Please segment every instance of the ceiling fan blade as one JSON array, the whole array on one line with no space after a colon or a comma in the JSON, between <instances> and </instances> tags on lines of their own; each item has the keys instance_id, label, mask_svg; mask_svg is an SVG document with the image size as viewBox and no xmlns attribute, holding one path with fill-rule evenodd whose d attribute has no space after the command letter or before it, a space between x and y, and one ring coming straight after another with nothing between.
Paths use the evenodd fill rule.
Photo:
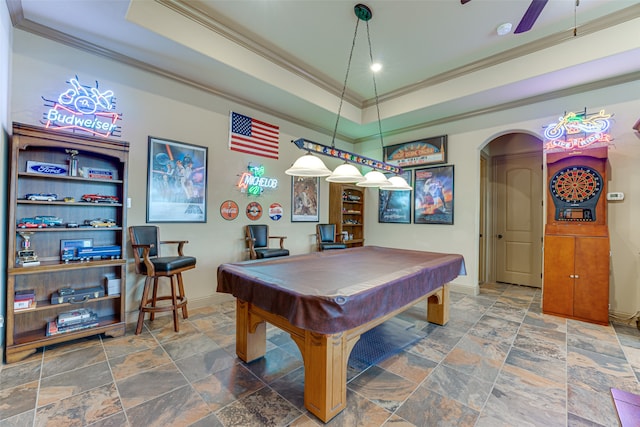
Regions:
<instances>
[{"instance_id":1,"label":"ceiling fan blade","mask_svg":"<svg viewBox=\"0 0 640 427\"><path fill-rule=\"evenodd\" d=\"M470 1L472 0L460 0L463 5L469 2Z\"/></svg>"},{"instance_id":2,"label":"ceiling fan blade","mask_svg":"<svg viewBox=\"0 0 640 427\"><path fill-rule=\"evenodd\" d=\"M516 29L514 32L514 34L522 33L530 30L538 18L548 1L549 0L532 0L531 4L523 16Z\"/></svg>"}]
</instances>

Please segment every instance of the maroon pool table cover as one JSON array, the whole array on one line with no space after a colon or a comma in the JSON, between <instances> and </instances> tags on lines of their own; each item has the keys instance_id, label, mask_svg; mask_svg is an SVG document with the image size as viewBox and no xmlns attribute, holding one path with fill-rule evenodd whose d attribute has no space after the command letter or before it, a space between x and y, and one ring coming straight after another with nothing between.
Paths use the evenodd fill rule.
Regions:
<instances>
[{"instance_id":1,"label":"maroon pool table cover","mask_svg":"<svg viewBox=\"0 0 640 427\"><path fill-rule=\"evenodd\" d=\"M253 304L267 311L284 317L294 326L324 334L333 334L354 328L406 305L465 273L464 259L461 255L389 248L374 246L364 246L350 249L320 252L261 260L221 264L217 270L218 292L229 293L239 299Z\"/></svg>"}]
</instances>

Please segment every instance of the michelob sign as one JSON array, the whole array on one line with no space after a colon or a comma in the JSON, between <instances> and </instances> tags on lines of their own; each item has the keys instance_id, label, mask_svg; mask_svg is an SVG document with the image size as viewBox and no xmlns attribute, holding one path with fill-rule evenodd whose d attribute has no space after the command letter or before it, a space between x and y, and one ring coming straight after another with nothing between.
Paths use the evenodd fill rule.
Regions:
<instances>
[{"instance_id":1,"label":"michelob sign","mask_svg":"<svg viewBox=\"0 0 640 427\"><path fill-rule=\"evenodd\" d=\"M120 136L120 127L115 123L122 118L120 113L115 112L115 99L113 90L101 90L97 81L93 87L80 84L76 76L67 82L70 87L59 95L57 99L53 100L42 97L48 110L44 114L44 124L46 128L69 129L73 131L82 131L103 137Z\"/></svg>"}]
</instances>

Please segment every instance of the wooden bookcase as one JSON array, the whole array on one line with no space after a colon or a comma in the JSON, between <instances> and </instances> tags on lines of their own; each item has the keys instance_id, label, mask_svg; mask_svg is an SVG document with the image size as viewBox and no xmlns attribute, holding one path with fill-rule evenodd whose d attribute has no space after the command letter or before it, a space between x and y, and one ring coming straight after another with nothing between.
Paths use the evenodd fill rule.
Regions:
<instances>
[{"instance_id":1,"label":"wooden bookcase","mask_svg":"<svg viewBox=\"0 0 640 427\"><path fill-rule=\"evenodd\" d=\"M336 224L337 235L347 232L350 238L345 241L348 247L364 246L364 228L365 188L349 184L330 183L329 208L329 222Z\"/></svg>"},{"instance_id":2,"label":"wooden bookcase","mask_svg":"<svg viewBox=\"0 0 640 427\"><path fill-rule=\"evenodd\" d=\"M7 363L18 361L28 356L41 347L101 333L111 336L122 336L125 331L126 260L125 253L126 208L123 202L127 194L127 168L129 143L83 136L22 124L14 123L11 143L8 210L6 343L5 358ZM69 261L65 263L61 259L61 240L85 240L92 239L93 247L110 246L120 247L122 257L114 259L92 259L88 261ZM77 308L87 308L98 315L98 325L87 329L46 336L46 324L56 320L59 313L72 311ZM69 155L65 150L76 150L80 173L75 176L35 173L27 168L27 161L54 164L68 164ZM105 295L72 303L53 304L51 296L62 288L80 290L99 286L105 289ZM17 251L21 250L24 239L19 235L21 231L34 232L29 239L40 265L21 266ZM63 219L62 225L22 229L17 224L24 218L33 218L37 216L51 216ZM35 290L36 307L23 310L14 310L15 292ZM118 203L97 203L81 201L84 194L98 194L118 197ZM116 226L96 228L84 225L85 220L114 219ZM27 200L25 196L31 193L57 194L57 200ZM91 168L95 171L113 171L113 177L92 178L86 168ZM119 294L106 291L107 278L119 285ZM66 227L70 223L79 227Z\"/></svg>"}]
</instances>

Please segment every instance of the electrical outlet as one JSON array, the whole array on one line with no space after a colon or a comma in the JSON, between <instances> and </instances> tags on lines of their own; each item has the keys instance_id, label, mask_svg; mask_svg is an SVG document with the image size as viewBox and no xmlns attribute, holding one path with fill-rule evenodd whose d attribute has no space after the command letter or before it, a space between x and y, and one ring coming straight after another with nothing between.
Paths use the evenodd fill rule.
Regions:
<instances>
[{"instance_id":1,"label":"electrical outlet","mask_svg":"<svg viewBox=\"0 0 640 427\"><path fill-rule=\"evenodd\" d=\"M622 192L609 192L611 193L607 193L607 197L606 197L608 201L620 201L624 200L624 193Z\"/></svg>"}]
</instances>

